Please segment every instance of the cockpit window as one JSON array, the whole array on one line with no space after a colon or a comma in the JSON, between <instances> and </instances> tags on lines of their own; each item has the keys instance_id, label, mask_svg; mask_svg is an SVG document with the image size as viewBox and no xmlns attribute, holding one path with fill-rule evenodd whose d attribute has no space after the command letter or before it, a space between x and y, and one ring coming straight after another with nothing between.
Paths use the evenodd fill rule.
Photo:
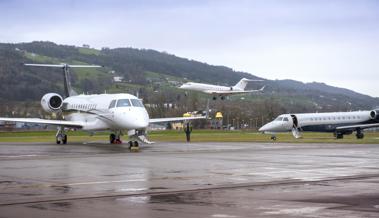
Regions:
<instances>
[{"instance_id":1,"label":"cockpit window","mask_svg":"<svg viewBox=\"0 0 379 218\"><path fill-rule=\"evenodd\" d=\"M119 99L117 102L117 107L130 107L131 105L130 101L128 100L130 99Z\"/></svg>"},{"instance_id":2,"label":"cockpit window","mask_svg":"<svg viewBox=\"0 0 379 218\"><path fill-rule=\"evenodd\" d=\"M109 106L109 110L111 108L114 108L116 103L116 100L112 100Z\"/></svg>"},{"instance_id":3,"label":"cockpit window","mask_svg":"<svg viewBox=\"0 0 379 218\"><path fill-rule=\"evenodd\" d=\"M284 120L283 121L289 122L288 121L290 120L286 117L282 119Z\"/></svg>"},{"instance_id":4,"label":"cockpit window","mask_svg":"<svg viewBox=\"0 0 379 218\"><path fill-rule=\"evenodd\" d=\"M278 117L273 121L282 121L283 119L283 117Z\"/></svg>"},{"instance_id":5,"label":"cockpit window","mask_svg":"<svg viewBox=\"0 0 379 218\"><path fill-rule=\"evenodd\" d=\"M141 101L140 99L131 99L131 102L134 107L144 107L144 106Z\"/></svg>"}]
</instances>

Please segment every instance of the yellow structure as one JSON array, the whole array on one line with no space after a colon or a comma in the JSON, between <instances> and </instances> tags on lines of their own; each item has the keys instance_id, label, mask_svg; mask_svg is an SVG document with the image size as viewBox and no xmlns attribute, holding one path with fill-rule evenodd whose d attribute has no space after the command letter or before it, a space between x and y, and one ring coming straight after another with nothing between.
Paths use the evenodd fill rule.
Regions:
<instances>
[{"instance_id":1,"label":"yellow structure","mask_svg":"<svg viewBox=\"0 0 379 218\"><path fill-rule=\"evenodd\" d=\"M223 117L223 116L221 112L217 112L215 116L216 119L222 119Z\"/></svg>"}]
</instances>

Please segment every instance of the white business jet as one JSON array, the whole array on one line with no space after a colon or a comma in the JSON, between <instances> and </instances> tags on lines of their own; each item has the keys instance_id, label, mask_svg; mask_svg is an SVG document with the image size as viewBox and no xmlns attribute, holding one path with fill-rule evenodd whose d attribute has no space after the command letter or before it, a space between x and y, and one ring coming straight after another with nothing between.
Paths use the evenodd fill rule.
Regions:
<instances>
[{"instance_id":1,"label":"white business jet","mask_svg":"<svg viewBox=\"0 0 379 218\"><path fill-rule=\"evenodd\" d=\"M151 119L148 114L141 100L130 94L123 93L117 94L113 94L77 95L71 87L69 77L69 68L84 67L102 67L94 65L76 65L60 64L56 65L44 64L24 64L30 66L57 67L63 69L64 73L65 98L56 93L48 93L43 96L41 100L41 106L47 112L59 114L63 120L53 120L33 118L10 118L0 117L0 121L45 124L58 126L58 130L56 134L56 144L66 144L67 140L66 129L79 129L90 132L103 131L110 131L110 143L121 143L121 136L126 132L130 139L129 143L130 147L134 146L138 146L138 141L146 143L151 143L146 137L146 129L150 123L155 123L181 121L187 120L202 119L206 118L205 116L191 117L183 117L161 118Z\"/></svg>"},{"instance_id":2,"label":"white business jet","mask_svg":"<svg viewBox=\"0 0 379 218\"><path fill-rule=\"evenodd\" d=\"M195 91L199 91L204 93L213 95L213 100L216 100L218 96L222 100L224 100L226 96L236 94L242 94L255 92L259 92L263 91L264 87L264 85L261 89L257 90L245 90L245 88L248 82L253 82L262 81L264 80L254 80L243 78L236 85L229 87L209 84L190 82L188 82L180 86L179 88L187 90Z\"/></svg>"},{"instance_id":3,"label":"white business jet","mask_svg":"<svg viewBox=\"0 0 379 218\"><path fill-rule=\"evenodd\" d=\"M357 139L362 139L364 136L363 130L369 128L379 127L379 108L371 111L336 112L326 113L313 113L291 114L284 114L279 116L273 121L262 126L259 131L272 135L271 139L275 140L276 138L275 134L279 132L285 132L292 131L293 136L296 138L301 138L301 131L318 132L329 132L334 133L334 136L338 139L342 139L344 134L351 134L355 131Z\"/></svg>"}]
</instances>

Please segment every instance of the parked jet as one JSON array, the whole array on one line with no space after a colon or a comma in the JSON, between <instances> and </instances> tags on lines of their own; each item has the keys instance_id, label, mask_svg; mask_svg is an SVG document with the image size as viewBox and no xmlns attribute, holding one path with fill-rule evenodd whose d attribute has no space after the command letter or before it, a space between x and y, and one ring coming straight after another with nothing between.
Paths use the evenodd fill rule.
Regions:
<instances>
[{"instance_id":1,"label":"parked jet","mask_svg":"<svg viewBox=\"0 0 379 218\"><path fill-rule=\"evenodd\" d=\"M110 143L121 143L121 137L125 132L130 137L129 146L138 146L138 141L146 143L150 143L146 137L146 129L150 123L155 123L181 121L199 119L204 119L206 116L192 117L183 117L159 118L151 119L148 114L141 100L130 94L125 93L115 94L77 95L71 87L69 79L69 68L84 67L102 67L91 65L76 65L60 64L56 65L36 64L25 64L29 66L36 66L55 67L62 68L64 72L64 76L65 98L56 93L48 93L43 96L41 100L41 106L47 112L60 114L63 120L52 120L33 118L10 118L0 117L0 121L31 123L54 125L58 127L56 135L56 144L66 144L67 140L66 129L79 129L91 132L102 131L106 130L111 132L110 137Z\"/></svg>"},{"instance_id":2,"label":"parked jet","mask_svg":"<svg viewBox=\"0 0 379 218\"><path fill-rule=\"evenodd\" d=\"M236 94L242 94L247 93L258 92L263 91L264 87L264 85L261 89L257 90L245 90L245 88L248 82L257 81L264 81L262 80L254 80L243 78L234 86L229 87L209 84L191 82L187 82L178 88L195 91L200 91L204 93L213 95L213 100L216 100L218 96L219 97L223 100L224 100L226 96Z\"/></svg>"},{"instance_id":3,"label":"parked jet","mask_svg":"<svg viewBox=\"0 0 379 218\"><path fill-rule=\"evenodd\" d=\"M291 114L284 114L279 116L273 121L262 126L259 131L269 134L273 134L272 139L276 139L275 133L282 132L292 131L293 136L296 138L301 138L301 131L320 132L332 132L337 139L343 138L343 135L355 132L357 139L362 139L364 136L363 130L367 128L379 127L379 108L371 111L338 112L326 113L313 113Z\"/></svg>"}]
</instances>

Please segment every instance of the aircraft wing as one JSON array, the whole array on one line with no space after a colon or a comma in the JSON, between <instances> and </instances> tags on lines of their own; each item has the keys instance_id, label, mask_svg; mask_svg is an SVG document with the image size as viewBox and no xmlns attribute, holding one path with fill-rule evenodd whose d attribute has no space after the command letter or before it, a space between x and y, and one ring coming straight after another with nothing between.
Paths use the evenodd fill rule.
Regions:
<instances>
[{"instance_id":1,"label":"aircraft wing","mask_svg":"<svg viewBox=\"0 0 379 218\"><path fill-rule=\"evenodd\" d=\"M41 124L52 125L69 127L78 128L82 128L83 126L84 125L80 122L71 121L59 120L53 120L34 118L10 118L0 117L0 121L11 122L31 123Z\"/></svg>"},{"instance_id":2,"label":"aircraft wing","mask_svg":"<svg viewBox=\"0 0 379 218\"><path fill-rule=\"evenodd\" d=\"M370 128L379 127L379 123L375 123L371 124L359 124L355 125L345 126L336 127L336 130L345 130L352 129L350 130L361 129L365 129Z\"/></svg>"},{"instance_id":3,"label":"aircraft wing","mask_svg":"<svg viewBox=\"0 0 379 218\"><path fill-rule=\"evenodd\" d=\"M191 120L206 119L206 116L200 116L196 117L179 117L163 118L154 118L150 119L149 123L151 124L154 123L172 122L176 122L181 121Z\"/></svg>"}]
</instances>

